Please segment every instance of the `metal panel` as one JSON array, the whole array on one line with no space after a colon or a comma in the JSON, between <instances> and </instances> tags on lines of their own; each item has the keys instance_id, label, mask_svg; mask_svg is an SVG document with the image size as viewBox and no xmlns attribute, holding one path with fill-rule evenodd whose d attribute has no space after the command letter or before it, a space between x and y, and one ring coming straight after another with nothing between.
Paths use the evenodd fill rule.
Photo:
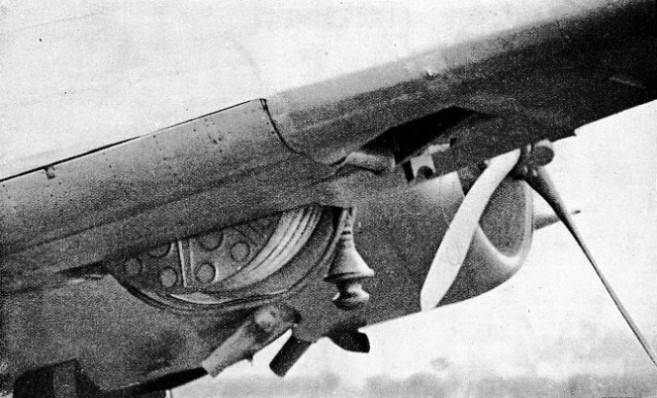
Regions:
<instances>
[{"instance_id":1,"label":"metal panel","mask_svg":"<svg viewBox=\"0 0 657 398\"><path fill-rule=\"evenodd\" d=\"M511 22L502 29L470 37L466 34L421 54L277 94L268 101L273 120L286 144L318 161L330 164L337 162L389 129L412 120L421 118L453 106L493 115L528 118L555 130L571 131L585 124L655 98L654 90L648 90L656 70L654 32L656 24L653 4L646 1L636 3L599 1L579 8L574 5L540 18L531 12L518 11L518 20Z\"/></svg>"},{"instance_id":2,"label":"metal panel","mask_svg":"<svg viewBox=\"0 0 657 398\"><path fill-rule=\"evenodd\" d=\"M0 215L3 227L0 233L0 244L5 254L24 248L74 234L81 231L115 221L211 188L221 182L247 172L252 169L280 161L291 153L278 138L262 102L256 100L211 114L114 146L4 181L1 186Z\"/></svg>"}]
</instances>

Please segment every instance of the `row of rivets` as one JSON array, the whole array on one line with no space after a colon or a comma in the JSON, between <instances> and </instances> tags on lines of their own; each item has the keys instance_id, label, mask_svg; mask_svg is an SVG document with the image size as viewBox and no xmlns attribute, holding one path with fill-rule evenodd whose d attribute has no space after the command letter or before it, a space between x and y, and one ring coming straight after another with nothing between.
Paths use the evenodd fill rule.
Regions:
<instances>
[{"instance_id":1,"label":"row of rivets","mask_svg":"<svg viewBox=\"0 0 657 398\"><path fill-rule=\"evenodd\" d=\"M215 280L216 273L216 269L214 265L206 262L199 265L196 269L195 275L198 281L202 283L210 283ZM176 271L172 268L169 267L162 270L159 275L159 279L162 286L169 288L175 286L178 281L178 277ZM127 276L131 277L135 277L141 274L143 266L141 261L137 258L130 258L124 262L124 270Z\"/></svg>"},{"instance_id":2,"label":"row of rivets","mask_svg":"<svg viewBox=\"0 0 657 398\"><path fill-rule=\"evenodd\" d=\"M218 267L213 261L208 259L194 266L194 277L200 284L209 284L215 281L219 272ZM215 231L195 238L199 248L206 252L211 252L216 250L224 244L225 240L225 235L223 231ZM234 262L241 263L247 261L251 255L253 249L248 241L241 240L232 244L227 253ZM167 289L175 287L182 282L178 271L173 267L167 267L160 270L157 275L160 285ZM138 277L145 272L143 259L136 257L126 259L123 265L124 274L128 277L133 278ZM154 259L162 259L171 254L174 244L167 244L151 250L146 253L147 256Z\"/></svg>"}]
</instances>

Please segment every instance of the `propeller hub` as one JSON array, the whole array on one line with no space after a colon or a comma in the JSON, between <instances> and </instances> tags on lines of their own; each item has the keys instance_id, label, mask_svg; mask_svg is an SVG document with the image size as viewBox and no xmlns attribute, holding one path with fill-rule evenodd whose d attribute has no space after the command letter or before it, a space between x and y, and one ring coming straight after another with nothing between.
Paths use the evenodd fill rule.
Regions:
<instances>
[{"instance_id":1,"label":"propeller hub","mask_svg":"<svg viewBox=\"0 0 657 398\"><path fill-rule=\"evenodd\" d=\"M548 164L554 159L554 152L552 144L549 140L543 140L521 149L520 158L512 173L521 179L534 178L538 177L538 168Z\"/></svg>"}]
</instances>

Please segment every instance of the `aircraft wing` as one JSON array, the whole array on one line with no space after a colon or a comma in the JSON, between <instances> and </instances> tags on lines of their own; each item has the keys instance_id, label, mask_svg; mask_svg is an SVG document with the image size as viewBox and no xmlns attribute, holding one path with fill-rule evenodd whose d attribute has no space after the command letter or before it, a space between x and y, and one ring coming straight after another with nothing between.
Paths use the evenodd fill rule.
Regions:
<instances>
[{"instance_id":1,"label":"aircraft wing","mask_svg":"<svg viewBox=\"0 0 657 398\"><path fill-rule=\"evenodd\" d=\"M148 103L113 103L145 88L138 84L128 91L123 82L100 82L97 76L82 76L84 83L70 83L73 92L56 93L51 78L46 86L30 85L19 56L25 52L11 51L8 63L17 80L2 79L10 94L2 102L4 134L9 143L4 152L1 209L2 222L3 272L11 274L33 270L60 270L85 264L140 247L152 246L213 227L234 223L312 203L342 205L366 194L362 178L347 175L372 175L367 165L348 165L349 155L373 146L386 153L375 167L399 166L431 144L443 144L442 154L433 158L432 169L437 176L544 138L558 139L572 134L579 126L655 98L655 10L651 1L621 2L578 1L566 7L537 7L509 13L493 27L489 22L460 36L436 37L440 45L402 57L384 57L385 62L355 71L339 69L339 75L235 104L222 100L227 107L190 120L136 138L149 123L161 112L159 99L142 96ZM53 140L68 129L73 139L100 131L103 145L89 149L87 153L51 152L23 163L7 150L24 151L26 137ZM67 72L88 67L33 48L58 38L55 44L63 46L72 21L68 20L4 33L8 36L34 40L29 50ZM132 65L109 68L117 79L125 72L131 79L142 70ZM125 140L115 143L104 135L114 127ZM176 108L177 98L163 100L165 111ZM114 87L123 90L121 96L101 98ZM391 187L404 183L398 167L397 178L389 178ZM123 113L122 106L131 107L147 116L137 118L132 110ZM88 109L102 99L107 102L102 109ZM193 92L204 105L196 109L207 109L209 101ZM75 28L82 21L93 16L73 18ZM275 64L260 61L259 71ZM23 170L12 169L12 163L22 164ZM160 78L179 72L165 70ZM221 91L223 86L211 86L212 91ZM52 153L67 157L53 160ZM468 24L466 12L459 20ZM173 123L168 114L161 119Z\"/></svg>"}]
</instances>

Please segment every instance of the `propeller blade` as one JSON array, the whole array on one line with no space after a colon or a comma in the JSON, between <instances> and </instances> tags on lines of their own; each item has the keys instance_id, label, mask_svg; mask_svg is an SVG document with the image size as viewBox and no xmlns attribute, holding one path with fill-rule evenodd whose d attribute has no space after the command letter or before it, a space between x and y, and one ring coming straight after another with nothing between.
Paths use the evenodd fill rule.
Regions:
<instances>
[{"instance_id":1,"label":"propeller blade","mask_svg":"<svg viewBox=\"0 0 657 398\"><path fill-rule=\"evenodd\" d=\"M520 150L516 150L492 159L487 167L471 188L462 202L443 239L435 256L422 288L420 297L422 311L435 308L447 292L457 275L464 261L474 235L479 225L479 221L491 197L501 182L516 165L520 154Z\"/></svg>"},{"instance_id":2,"label":"propeller blade","mask_svg":"<svg viewBox=\"0 0 657 398\"><path fill-rule=\"evenodd\" d=\"M526 182L547 202L572 235L592 266L617 308L627 323L652 362L657 366L657 357L647 341L638 328L595 261L576 228L572 217L568 212L559 194L546 169L541 166L527 173L523 177Z\"/></svg>"}]
</instances>

